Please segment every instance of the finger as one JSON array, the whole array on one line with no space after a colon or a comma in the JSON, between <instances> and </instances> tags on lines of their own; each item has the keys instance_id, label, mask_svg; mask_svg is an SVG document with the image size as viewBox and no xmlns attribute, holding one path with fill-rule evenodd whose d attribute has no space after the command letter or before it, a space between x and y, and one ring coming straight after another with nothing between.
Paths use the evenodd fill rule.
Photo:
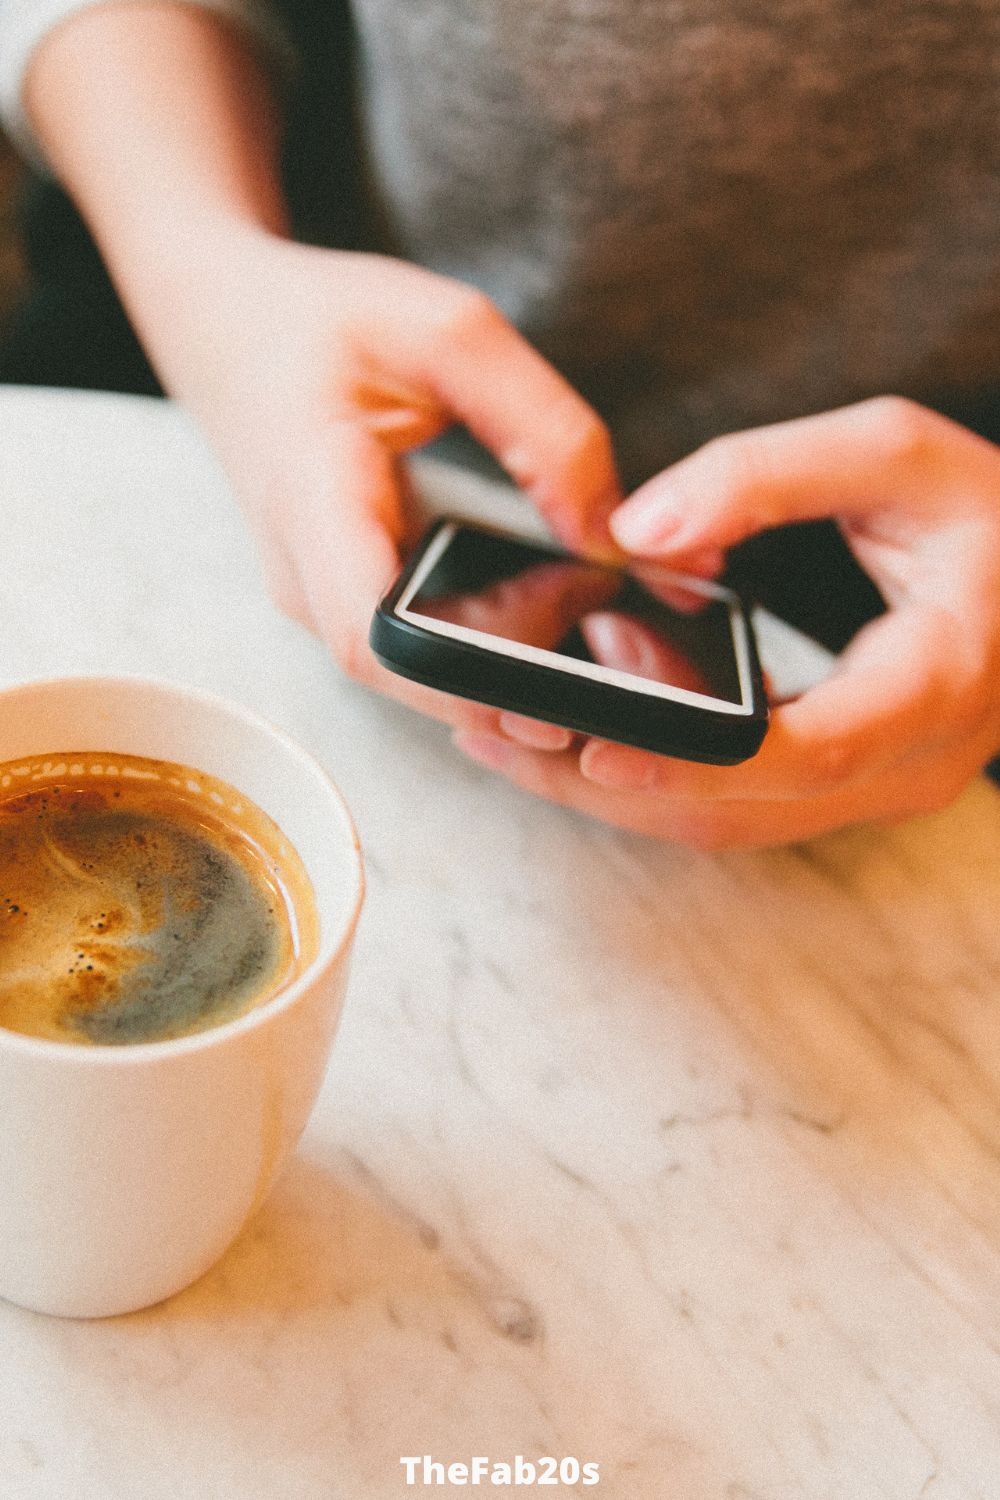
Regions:
<instances>
[{"instance_id":1,"label":"finger","mask_svg":"<svg viewBox=\"0 0 1000 1500\"><path fill-rule=\"evenodd\" d=\"M421 541L432 519L426 500L415 481L410 464L403 457L392 466L402 509L403 522L397 545L403 557L407 558Z\"/></svg>"},{"instance_id":2,"label":"finger","mask_svg":"<svg viewBox=\"0 0 1000 1500\"><path fill-rule=\"evenodd\" d=\"M422 610L430 615L501 638L545 648L555 647L589 608L606 600L618 587L618 578L606 569L583 566L573 561L539 565L476 593L439 598L425 603ZM561 751L572 743L573 733L564 727L509 712L499 714L499 728L509 738L536 749Z\"/></svg>"},{"instance_id":3,"label":"finger","mask_svg":"<svg viewBox=\"0 0 1000 1500\"><path fill-rule=\"evenodd\" d=\"M603 786L712 799L780 800L824 796L877 776L961 732L961 724L949 710L953 700L947 618L914 608L887 615L865 627L844 655L836 672L794 701L774 708L765 741L755 758L733 767L715 767L656 755L627 746L592 740L580 752L583 776Z\"/></svg>"},{"instance_id":4,"label":"finger","mask_svg":"<svg viewBox=\"0 0 1000 1500\"><path fill-rule=\"evenodd\" d=\"M349 412L362 420L364 424L393 454L400 456L432 441L450 426L450 417L439 403L429 398L415 386L392 381L384 372L353 380L350 389Z\"/></svg>"},{"instance_id":5,"label":"finger","mask_svg":"<svg viewBox=\"0 0 1000 1500\"><path fill-rule=\"evenodd\" d=\"M405 526L392 458L374 436L361 427L340 422L302 441L291 457L286 536L290 553L296 562L314 621L340 661L351 661L365 621L400 569L399 542Z\"/></svg>"},{"instance_id":6,"label":"finger","mask_svg":"<svg viewBox=\"0 0 1000 1500\"><path fill-rule=\"evenodd\" d=\"M985 467L991 446L940 415L898 398L881 398L838 410L717 438L642 486L611 518L610 529L623 548L641 555L669 556L676 563L687 553L713 546L727 548L753 534L784 523L900 506L939 504L959 468Z\"/></svg>"},{"instance_id":7,"label":"finger","mask_svg":"<svg viewBox=\"0 0 1000 1500\"><path fill-rule=\"evenodd\" d=\"M703 580L712 580L723 570L726 556L721 548L709 548L704 554L685 557L683 575L672 569L665 569L658 563L648 563L631 566L628 571L647 591L677 613L688 615L698 614L712 602L712 595L688 582L692 574Z\"/></svg>"},{"instance_id":8,"label":"finger","mask_svg":"<svg viewBox=\"0 0 1000 1500\"><path fill-rule=\"evenodd\" d=\"M424 603L424 613L499 637L549 649L558 644L588 608L605 601L618 587L618 578L606 569L589 567L571 561L539 565L476 593L438 598ZM564 750L574 739L569 729L505 711L499 716L499 728L509 738L537 749Z\"/></svg>"},{"instance_id":9,"label":"finger","mask_svg":"<svg viewBox=\"0 0 1000 1500\"><path fill-rule=\"evenodd\" d=\"M676 647L643 622L624 614L608 611L591 613L581 623L581 631L592 656L597 663L646 679L709 695L712 689L694 664Z\"/></svg>"},{"instance_id":10,"label":"finger","mask_svg":"<svg viewBox=\"0 0 1000 1500\"><path fill-rule=\"evenodd\" d=\"M546 751L563 751L569 747L573 739L573 732L561 726L530 718L507 711L502 711L499 716L499 727L504 736L526 747Z\"/></svg>"},{"instance_id":11,"label":"finger","mask_svg":"<svg viewBox=\"0 0 1000 1500\"><path fill-rule=\"evenodd\" d=\"M375 607L400 570L397 541L405 529L393 460L378 439L361 427L338 423L318 441L304 442L298 450L290 500L289 548L295 559L309 615L339 664L350 676L426 714L450 724L497 732L497 711L410 682L380 666L368 644L368 632Z\"/></svg>"},{"instance_id":12,"label":"finger","mask_svg":"<svg viewBox=\"0 0 1000 1500\"><path fill-rule=\"evenodd\" d=\"M622 499L608 429L591 407L555 369L527 342L488 299L475 291L464 291L433 340L422 339L417 350L422 375L436 394L495 456L519 486L529 494L554 532L570 549L611 559L621 556L607 529L608 517Z\"/></svg>"},{"instance_id":13,"label":"finger","mask_svg":"<svg viewBox=\"0 0 1000 1500\"><path fill-rule=\"evenodd\" d=\"M764 802L737 800L722 802L601 788L581 777L572 753L541 755L487 735L459 733L454 736L456 747L474 761L500 773L521 789L613 825L646 835L704 849L748 848L795 843L859 822L897 820L940 807L957 795L960 788L948 775L938 776L932 766L920 773L917 786L903 773L889 784L875 782L811 799Z\"/></svg>"}]
</instances>

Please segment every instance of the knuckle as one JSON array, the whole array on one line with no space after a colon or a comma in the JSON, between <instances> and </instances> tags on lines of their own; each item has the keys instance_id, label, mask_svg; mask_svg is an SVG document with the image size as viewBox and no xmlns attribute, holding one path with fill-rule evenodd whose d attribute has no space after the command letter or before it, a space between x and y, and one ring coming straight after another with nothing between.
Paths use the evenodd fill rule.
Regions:
<instances>
[{"instance_id":1,"label":"knuckle","mask_svg":"<svg viewBox=\"0 0 1000 1500\"><path fill-rule=\"evenodd\" d=\"M895 395L882 395L860 404L859 411L878 441L884 445L888 456L898 461L919 462L939 436L941 419L934 413L908 398Z\"/></svg>"},{"instance_id":2,"label":"knuckle","mask_svg":"<svg viewBox=\"0 0 1000 1500\"><path fill-rule=\"evenodd\" d=\"M977 674L976 678L967 691L961 692L950 707L948 728L952 736L962 742L978 740L985 732L992 718L991 705Z\"/></svg>"},{"instance_id":3,"label":"knuckle","mask_svg":"<svg viewBox=\"0 0 1000 1500\"><path fill-rule=\"evenodd\" d=\"M842 787L854 779L858 773L865 757L865 748L855 740L845 737L833 737L814 749L805 779L806 789L817 793Z\"/></svg>"},{"instance_id":4,"label":"knuckle","mask_svg":"<svg viewBox=\"0 0 1000 1500\"><path fill-rule=\"evenodd\" d=\"M488 296L476 287L459 286L443 301L432 331L438 347L475 347L508 326L504 316Z\"/></svg>"}]
</instances>

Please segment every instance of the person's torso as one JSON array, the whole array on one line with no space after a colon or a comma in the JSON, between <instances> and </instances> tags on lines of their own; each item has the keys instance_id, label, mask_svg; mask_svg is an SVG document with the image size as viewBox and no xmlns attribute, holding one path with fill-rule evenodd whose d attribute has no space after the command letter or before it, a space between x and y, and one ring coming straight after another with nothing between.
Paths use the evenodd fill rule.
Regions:
<instances>
[{"instance_id":1,"label":"person's torso","mask_svg":"<svg viewBox=\"0 0 1000 1500\"><path fill-rule=\"evenodd\" d=\"M354 0L366 170L384 248L482 287L610 419L628 479L636 480L715 433L895 389L929 400L1000 383L1000 5L991 0L560 0Z\"/></svg>"}]
</instances>

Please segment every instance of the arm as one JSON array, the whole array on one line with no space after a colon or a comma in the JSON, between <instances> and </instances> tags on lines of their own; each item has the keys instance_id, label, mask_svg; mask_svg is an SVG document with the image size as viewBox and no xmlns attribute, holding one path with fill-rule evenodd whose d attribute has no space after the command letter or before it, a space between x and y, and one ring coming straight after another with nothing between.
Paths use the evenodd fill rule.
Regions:
<instances>
[{"instance_id":1,"label":"arm","mask_svg":"<svg viewBox=\"0 0 1000 1500\"><path fill-rule=\"evenodd\" d=\"M190 5L99 5L70 18L45 37L31 60L23 89L24 107L54 170L82 208L137 327L167 387L185 397L204 380L197 336L205 285L224 286L233 245L285 230L285 215L278 175L279 122L272 87L247 38L221 17Z\"/></svg>"},{"instance_id":2,"label":"arm","mask_svg":"<svg viewBox=\"0 0 1000 1500\"><path fill-rule=\"evenodd\" d=\"M278 114L268 80L247 39L217 16L184 4L100 5L67 19L45 38L33 57L23 91L28 115L50 159L87 217L165 387L191 407L217 449L261 543L271 589L281 605L320 633L349 673L451 723L498 726L495 712L406 684L380 669L366 646L371 610L399 566L399 551L411 523L398 471L398 457L462 419L499 459L570 545L609 544L605 520L619 497L607 432L590 409L478 291L386 257L313 249L288 241L277 169Z\"/></svg>"}]
</instances>

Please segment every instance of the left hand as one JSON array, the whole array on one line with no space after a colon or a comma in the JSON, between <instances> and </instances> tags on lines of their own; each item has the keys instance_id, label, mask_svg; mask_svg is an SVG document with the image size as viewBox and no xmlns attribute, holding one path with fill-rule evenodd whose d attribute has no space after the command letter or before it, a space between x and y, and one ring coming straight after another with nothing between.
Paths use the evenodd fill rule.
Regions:
<instances>
[{"instance_id":1,"label":"left hand","mask_svg":"<svg viewBox=\"0 0 1000 1500\"><path fill-rule=\"evenodd\" d=\"M884 397L836 411L717 439L650 481L614 513L611 531L631 554L693 571L706 571L704 560L761 530L792 522L833 516L856 557L884 594L888 612L859 631L827 680L774 710L765 743L755 759L735 767L698 765L595 739L556 754L534 751L494 737L459 733L455 742L473 758L501 771L520 786L616 825L704 848L789 843L856 821L894 821L947 806L1000 747L1000 449L947 419L902 398Z\"/></svg>"}]
</instances>

